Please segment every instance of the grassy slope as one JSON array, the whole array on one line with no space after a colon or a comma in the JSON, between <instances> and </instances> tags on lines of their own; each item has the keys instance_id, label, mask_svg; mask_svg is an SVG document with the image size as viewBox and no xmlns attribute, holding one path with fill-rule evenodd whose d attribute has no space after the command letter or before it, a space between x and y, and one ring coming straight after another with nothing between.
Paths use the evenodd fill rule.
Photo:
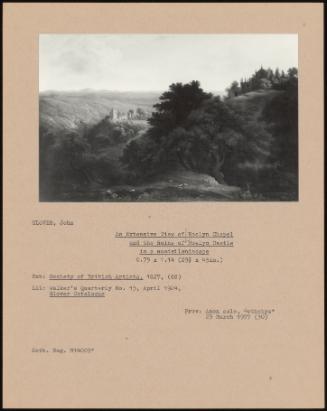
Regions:
<instances>
[{"instance_id":1,"label":"grassy slope","mask_svg":"<svg viewBox=\"0 0 327 411\"><path fill-rule=\"evenodd\" d=\"M229 99L226 103L249 119L256 120L260 117L262 110L267 102L277 95L283 92L281 91L267 89L269 90L261 90L249 92L243 95Z\"/></svg>"}]
</instances>

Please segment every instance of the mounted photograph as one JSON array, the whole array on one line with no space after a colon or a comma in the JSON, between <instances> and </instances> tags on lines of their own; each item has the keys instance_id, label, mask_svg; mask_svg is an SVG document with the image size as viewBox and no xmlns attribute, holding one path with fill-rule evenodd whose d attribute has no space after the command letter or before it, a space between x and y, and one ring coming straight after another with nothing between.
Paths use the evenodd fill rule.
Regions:
<instances>
[{"instance_id":1,"label":"mounted photograph","mask_svg":"<svg viewBox=\"0 0 327 411\"><path fill-rule=\"evenodd\" d=\"M39 202L121 202L266 201L298 201L298 36L294 34L39 34Z\"/></svg>"}]
</instances>

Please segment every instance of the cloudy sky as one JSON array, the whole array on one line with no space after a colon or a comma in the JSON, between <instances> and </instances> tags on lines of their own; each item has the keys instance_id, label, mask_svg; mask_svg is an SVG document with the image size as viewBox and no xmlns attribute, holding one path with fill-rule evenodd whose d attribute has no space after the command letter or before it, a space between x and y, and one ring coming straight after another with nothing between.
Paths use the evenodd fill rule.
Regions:
<instances>
[{"instance_id":1,"label":"cloudy sky","mask_svg":"<svg viewBox=\"0 0 327 411\"><path fill-rule=\"evenodd\" d=\"M290 67L298 65L297 34L260 34L246 35L242 34L216 35L154 35L122 34L116 35L74 34L70 35L42 34L39 38L39 90L78 90L87 88L126 91L164 91L172 82L188 82L192 80L199 80L203 88L208 91L223 91L234 80L249 76L261 66L286 70Z\"/></svg>"}]
</instances>

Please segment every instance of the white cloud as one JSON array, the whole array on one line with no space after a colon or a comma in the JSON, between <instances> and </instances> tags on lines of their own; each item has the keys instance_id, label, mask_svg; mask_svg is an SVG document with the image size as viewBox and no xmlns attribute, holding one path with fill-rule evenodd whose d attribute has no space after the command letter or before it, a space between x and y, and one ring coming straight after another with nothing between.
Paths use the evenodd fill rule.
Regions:
<instances>
[{"instance_id":1,"label":"white cloud","mask_svg":"<svg viewBox=\"0 0 327 411\"><path fill-rule=\"evenodd\" d=\"M224 90L233 80L248 76L261 66L284 69L297 65L297 35L268 34L238 35L234 34L216 35L140 35L136 34L112 35L77 34L67 35L48 34L40 36L40 90L52 89L63 90L89 88L119 90L164 90L173 82L179 81L186 82L197 79L206 90Z\"/></svg>"}]
</instances>

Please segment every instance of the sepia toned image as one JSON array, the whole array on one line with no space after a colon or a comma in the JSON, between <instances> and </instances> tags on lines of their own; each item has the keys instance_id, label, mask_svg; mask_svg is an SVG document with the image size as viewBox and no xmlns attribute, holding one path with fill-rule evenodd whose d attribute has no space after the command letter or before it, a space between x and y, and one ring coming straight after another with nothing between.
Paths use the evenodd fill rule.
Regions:
<instances>
[{"instance_id":1,"label":"sepia toned image","mask_svg":"<svg viewBox=\"0 0 327 411\"><path fill-rule=\"evenodd\" d=\"M39 34L39 200L47 202L102 202L213 201L298 201L298 40L295 34Z\"/></svg>"},{"instance_id":2,"label":"sepia toned image","mask_svg":"<svg viewBox=\"0 0 327 411\"><path fill-rule=\"evenodd\" d=\"M3 399L5 409L317 409L325 406L324 275L324 5L311 3L115 3L6 3L3 8L3 149L4 244L3 285Z\"/></svg>"}]
</instances>

